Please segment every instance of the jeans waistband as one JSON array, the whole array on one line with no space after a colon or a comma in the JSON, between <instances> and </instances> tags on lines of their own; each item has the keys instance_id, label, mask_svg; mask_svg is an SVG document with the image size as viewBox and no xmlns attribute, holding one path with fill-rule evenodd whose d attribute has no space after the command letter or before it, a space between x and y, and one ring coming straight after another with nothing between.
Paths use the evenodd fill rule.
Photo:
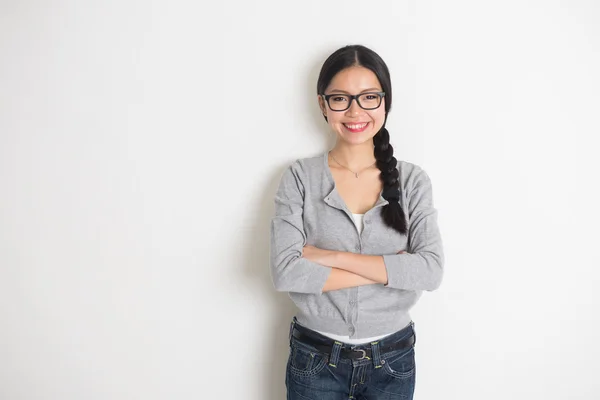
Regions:
<instances>
[{"instance_id":1,"label":"jeans waistband","mask_svg":"<svg viewBox=\"0 0 600 400\"><path fill-rule=\"evenodd\" d=\"M292 338L292 333L294 329L299 331L304 335L310 338L312 343L317 343L324 346L333 346L336 342L336 341L315 331L303 326L298 323L295 316L291 322L289 336L291 342ZM415 335L415 344L416 342L416 332L414 328L414 322L410 321L409 325L393 333L378 340L377 342L380 348L383 348L391 346L398 342L402 341L411 335ZM341 349L367 349L372 347L371 343L359 344L355 344L341 343Z\"/></svg>"}]
</instances>

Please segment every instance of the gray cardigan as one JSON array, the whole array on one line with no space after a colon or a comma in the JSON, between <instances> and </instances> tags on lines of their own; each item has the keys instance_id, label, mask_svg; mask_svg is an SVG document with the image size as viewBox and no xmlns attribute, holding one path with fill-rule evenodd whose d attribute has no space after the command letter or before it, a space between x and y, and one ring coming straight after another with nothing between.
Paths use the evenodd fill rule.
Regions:
<instances>
[{"instance_id":1,"label":"gray cardigan","mask_svg":"<svg viewBox=\"0 0 600 400\"><path fill-rule=\"evenodd\" d=\"M363 233L359 235L350 212L337 190L328 163L328 151L319 156L297 160L286 169L281 178L275 198L275 213L271 222L270 264L272 281L276 290L287 292L298 308L297 319L300 324L312 329L358 338L375 336L397 331L411 322L409 311L424 291L432 291L438 288L442 280L444 260L442 241L437 222L437 211L434 207L431 182L425 171L417 165L404 161L398 161L401 198L400 203L407 217L409 229L408 235L403 235L385 225L381 216L381 208L388 203L381 195L374 207L365 213ZM374 284L326 292L321 292L331 269L303 258L302 251L304 245L311 245L324 249L372 255L382 255L388 275L388 285ZM396 254L404 249L408 253Z\"/></svg>"}]
</instances>

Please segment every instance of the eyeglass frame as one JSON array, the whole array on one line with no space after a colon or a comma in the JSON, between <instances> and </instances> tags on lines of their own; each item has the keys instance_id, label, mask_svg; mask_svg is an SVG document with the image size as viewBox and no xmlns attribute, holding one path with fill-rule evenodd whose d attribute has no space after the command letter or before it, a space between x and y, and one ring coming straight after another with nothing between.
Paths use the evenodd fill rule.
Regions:
<instances>
[{"instance_id":1,"label":"eyeglass frame","mask_svg":"<svg viewBox=\"0 0 600 400\"><path fill-rule=\"evenodd\" d=\"M383 98L385 97L385 92L381 91L382 92L366 92L355 95L346 94L340 93L326 95L324 93L320 95L325 101L331 111L337 112L341 112L346 111L350 108L353 100L356 100L356 103L364 110L373 110L377 109L381 106ZM378 106L373 108L366 108L361 105L358 97L368 94L376 94L380 96L380 100ZM350 98L348 105L348 107L342 110L336 110L332 109L328 99L334 96L345 96Z\"/></svg>"}]
</instances>

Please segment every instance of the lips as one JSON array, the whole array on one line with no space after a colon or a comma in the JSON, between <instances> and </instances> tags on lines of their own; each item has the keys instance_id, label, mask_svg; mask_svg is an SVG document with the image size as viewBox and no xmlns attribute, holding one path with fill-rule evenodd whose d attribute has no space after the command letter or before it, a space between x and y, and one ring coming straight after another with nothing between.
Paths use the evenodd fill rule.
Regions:
<instances>
[{"instance_id":1,"label":"lips","mask_svg":"<svg viewBox=\"0 0 600 400\"><path fill-rule=\"evenodd\" d=\"M343 124L345 128L349 131L354 133L358 133L364 131L367 127L369 123L367 122L363 122L365 123L354 123L350 124L346 123Z\"/></svg>"}]
</instances>

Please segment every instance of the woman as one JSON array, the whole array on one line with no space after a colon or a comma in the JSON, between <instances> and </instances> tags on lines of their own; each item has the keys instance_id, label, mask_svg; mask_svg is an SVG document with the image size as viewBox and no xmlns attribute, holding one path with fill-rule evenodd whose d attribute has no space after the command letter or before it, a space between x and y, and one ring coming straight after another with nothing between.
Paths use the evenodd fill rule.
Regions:
<instances>
[{"instance_id":1,"label":"woman","mask_svg":"<svg viewBox=\"0 0 600 400\"><path fill-rule=\"evenodd\" d=\"M375 52L363 46L353 45L336 50L323 64L317 84L318 102L324 117L337 137L336 146L322 155L297 160L283 173L275 199L275 213L271 226L271 273L276 290L288 292L298 309L290 327L290 351L286 374L288 399L413 399L416 375L414 347L416 340L414 325L409 313L424 290L432 291L438 288L442 280L444 259L441 239L437 223L437 211L433 205L431 181L425 171L417 165L395 159L385 124L392 102L391 80L387 66Z\"/></svg>"}]
</instances>

